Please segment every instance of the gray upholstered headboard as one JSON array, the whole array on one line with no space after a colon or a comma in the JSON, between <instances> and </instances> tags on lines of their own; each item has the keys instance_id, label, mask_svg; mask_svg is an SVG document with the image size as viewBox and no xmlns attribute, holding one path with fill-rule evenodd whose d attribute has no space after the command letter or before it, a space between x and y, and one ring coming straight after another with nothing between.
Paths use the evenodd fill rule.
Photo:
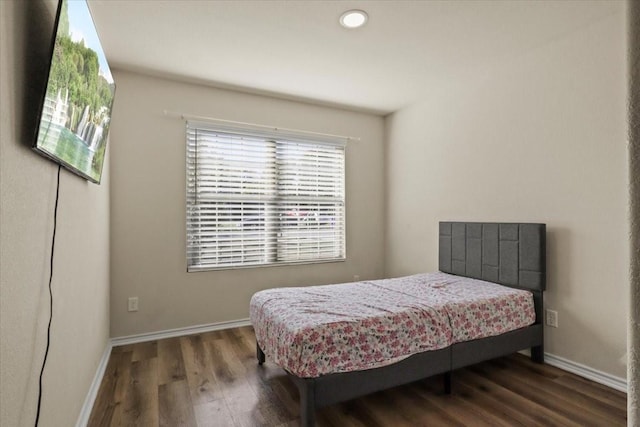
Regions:
<instances>
[{"instance_id":1,"label":"gray upholstered headboard","mask_svg":"<svg viewBox=\"0 0 640 427\"><path fill-rule=\"evenodd\" d=\"M439 267L440 271L457 275L474 278L526 289L544 291L546 286L546 225L534 223L488 223L466 222L439 222Z\"/></svg>"}]
</instances>

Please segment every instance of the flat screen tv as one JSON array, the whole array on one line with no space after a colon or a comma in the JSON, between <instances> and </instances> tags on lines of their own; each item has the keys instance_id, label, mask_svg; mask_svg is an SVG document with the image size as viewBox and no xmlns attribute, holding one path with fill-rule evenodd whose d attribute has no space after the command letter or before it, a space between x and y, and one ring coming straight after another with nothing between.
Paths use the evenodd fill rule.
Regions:
<instances>
[{"instance_id":1,"label":"flat screen tv","mask_svg":"<svg viewBox=\"0 0 640 427\"><path fill-rule=\"evenodd\" d=\"M95 28L86 0L60 0L55 21L50 64L46 89L40 111L40 119L34 144L35 150L89 181L100 184L115 90L115 85Z\"/></svg>"}]
</instances>

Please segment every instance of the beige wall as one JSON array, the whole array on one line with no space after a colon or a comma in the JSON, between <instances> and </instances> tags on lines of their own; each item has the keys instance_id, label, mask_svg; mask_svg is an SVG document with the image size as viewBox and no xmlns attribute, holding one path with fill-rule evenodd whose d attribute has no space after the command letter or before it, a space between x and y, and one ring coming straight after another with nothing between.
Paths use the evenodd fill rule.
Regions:
<instances>
[{"instance_id":1,"label":"beige wall","mask_svg":"<svg viewBox=\"0 0 640 427\"><path fill-rule=\"evenodd\" d=\"M38 104L42 88L39 83L49 47L56 1L0 1L0 193L0 426L29 426L34 424L38 390L38 376L44 353L49 310L48 277L57 166L31 150L34 125L32 121L34 104ZM109 338L109 179L106 175L101 186L88 183L63 169L61 176L53 285L54 309L49 356L43 382L41 426L71 426L75 424Z\"/></svg>"},{"instance_id":2,"label":"beige wall","mask_svg":"<svg viewBox=\"0 0 640 427\"><path fill-rule=\"evenodd\" d=\"M548 290L545 295L547 307L559 311L559 328L545 328L546 351L619 377L625 377L625 366L621 359L625 353L629 287L628 223L625 18L624 3L620 2L618 13L552 43L478 71L475 77L435 90L429 99L391 115L387 120L386 169L386 274L392 276L437 269L437 224L439 220L542 222L548 225Z\"/></svg>"},{"instance_id":3,"label":"beige wall","mask_svg":"<svg viewBox=\"0 0 640 427\"><path fill-rule=\"evenodd\" d=\"M628 425L633 426L640 424L640 3L630 0L627 5L629 54L628 60L629 68L629 138L630 208L630 225L631 237L630 241L631 265L630 295L629 304L630 311L628 333L628 343L629 361L627 374L628 386L627 412L628 416Z\"/></svg>"},{"instance_id":4,"label":"beige wall","mask_svg":"<svg viewBox=\"0 0 640 427\"><path fill-rule=\"evenodd\" d=\"M111 302L111 335L115 337L247 318L250 297L257 291L268 287L321 284L351 281L354 274L363 278L380 278L383 273L383 119L377 116L234 92L119 71L115 75L118 87L111 137L111 260ZM185 125L181 119L162 115L164 110L311 131L362 137L361 141L348 143L346 156L347 262L186 273L185 236ZM139 312L127 313L127 299L130 295L139 297Z\"/></svg>"}]
</instances>

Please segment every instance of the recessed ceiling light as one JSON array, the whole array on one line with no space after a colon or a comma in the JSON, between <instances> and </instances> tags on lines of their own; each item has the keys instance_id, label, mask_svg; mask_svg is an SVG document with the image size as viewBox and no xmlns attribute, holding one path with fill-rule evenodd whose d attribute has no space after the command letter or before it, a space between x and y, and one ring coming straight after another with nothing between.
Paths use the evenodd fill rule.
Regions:
<instances>
[{"instance_id":1,"label":"recessed ceiling light","mask_svg":"<svg viewBox=\"0 0 640 427\"><path fill-rule=\"evenodd\" d=\"M350 10L343 13L340 18L340 24L344 27L350 29L358 28L363 26L367 22L368 18L367 13L361 10Z\"/></svg>"}]
</instances>

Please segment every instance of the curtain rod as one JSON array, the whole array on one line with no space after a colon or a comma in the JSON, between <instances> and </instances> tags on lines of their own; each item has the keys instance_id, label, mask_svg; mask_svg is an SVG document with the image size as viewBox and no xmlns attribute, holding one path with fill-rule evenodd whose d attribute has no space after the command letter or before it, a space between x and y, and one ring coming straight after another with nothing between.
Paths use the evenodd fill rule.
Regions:
<instances>
[{"instance_id":1,"label":"curtain rod","mask_svg":"<svg viewBox=\"0 0 640 427\"><path fill-rule=\"evenodd\" d=\"M284 132L288 132L326 137L344 139L348 141L361 141L360 137L347 136L323 133L286 128L270 126L245 122L235 121L203 116L175 112L167 110L162 110L165 116L180 118L184 120L198 120L246 126L261 128L267 130Z\"/></svg>"}]
</instances>

